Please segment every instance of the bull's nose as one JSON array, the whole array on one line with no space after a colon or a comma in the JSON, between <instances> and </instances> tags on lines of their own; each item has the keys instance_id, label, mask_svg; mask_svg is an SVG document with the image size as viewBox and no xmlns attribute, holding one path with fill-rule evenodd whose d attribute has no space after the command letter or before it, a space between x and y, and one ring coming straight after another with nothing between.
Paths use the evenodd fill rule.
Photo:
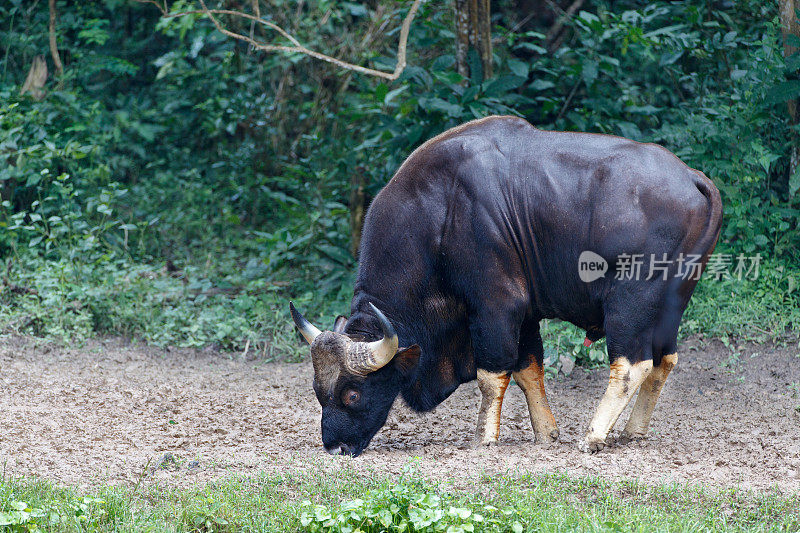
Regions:
<instances>
[{"instance_id":1,"label":"bull's nose","mask_svg":"<svg viewBox=\"0 0 800 533\"><path fill-rule=\"evenodd\" d=\"M338 445L334 446L324 446L325 450L328 454L335 455L339 455L341 452L341 445Z\"/></svg>"},{"instance_id":2,"label":"bull's nose","mask_svg":"<svg viewBox=\"0 0 800 533\"><path fill-rule=\"evenodd\" d=\"M325 446L326 452L332 455L352 455L352 451L350 447L345 444L339 444L332 446Z\"/></svg>"}]
</instances>

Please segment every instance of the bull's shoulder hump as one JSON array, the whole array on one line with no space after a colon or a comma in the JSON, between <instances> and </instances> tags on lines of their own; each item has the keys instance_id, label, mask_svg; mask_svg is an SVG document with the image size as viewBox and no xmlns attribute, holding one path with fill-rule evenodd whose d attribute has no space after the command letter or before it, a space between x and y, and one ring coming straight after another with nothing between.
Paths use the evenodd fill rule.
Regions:
<instances>
[{"instance_id":1,"label":"bull's shoulder hump","mask_svg":"<svg viewBox=\"0 0 800 533\"><path fill-rule=\"evenodd\" d=\"M510 133L517 133L524 130L536 130L533 126L525 120L519 117L504 115L496 115L474 120L452 128L436 136L422 144L412 155L423 152L447 143L447 141L473 137L495 138Z\"/></svg>"},{"instance_id":2,"label":"bull's shoulder hump","mask_svg":"<svg viewBox=\"0 0 800 533\"><path fill-rule=\"evenodd\" d=\"M467 153L475 153L484 151L487 147L498 146L505 136L537 131L530 123L520 117L495 115L471 121L452 128L426 141L412 152L396 172L395 176L402 176L408 168L418 165L426 165L432 162L443 162L452 158L461 159Z\"/></svg>"}]
</instances>

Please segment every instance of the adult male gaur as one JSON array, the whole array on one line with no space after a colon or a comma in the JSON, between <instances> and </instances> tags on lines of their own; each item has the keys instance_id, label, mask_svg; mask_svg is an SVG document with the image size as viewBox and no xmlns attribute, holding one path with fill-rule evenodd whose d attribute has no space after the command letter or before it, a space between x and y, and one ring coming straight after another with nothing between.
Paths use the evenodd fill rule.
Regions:
<instances>
[{"instance_id":1,"label":"adult male gaur","mask_svg":"<svg viewBox=\"0 0 800 533\"><path fill-rule=\"evenodd\" d=\"M616 420L635 392L640 390L622 439L643 438L664 382L675 363L679 322L720 233L722 208L719 192L705 175L688 167L665 148L613 136L538 130L519 117L497 116L466 123L435 137L414 151L373 201L366 216L350 318L339 317L331 331L319 331L289 304L295 325L310 344L314 373L314 390L322 408L322 441L327 452L359 455L384 423L398 392L414 411L432 410L461 384L477 378L482 395L476 438L485 445L497 441L503 396L512 376L525 393L536 442L557 441L559 432L546 398L543 377L543 348L538 321L558 317L586 330L588 339L607 338L611 378L580 448L592 452L602 449ZM582 267L596 268L585 276Z\"/></svg>"}]
</instances>

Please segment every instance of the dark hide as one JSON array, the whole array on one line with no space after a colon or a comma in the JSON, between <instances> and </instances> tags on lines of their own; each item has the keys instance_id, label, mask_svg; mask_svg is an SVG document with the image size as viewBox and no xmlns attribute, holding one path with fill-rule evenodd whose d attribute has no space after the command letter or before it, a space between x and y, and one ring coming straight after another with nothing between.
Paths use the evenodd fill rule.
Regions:
<instances>
[{"instance_id":1,"label":"dark hide","mask_svg":"<svg viewBox=\"0 0 800 533\"><path fill-rule=\"evenodd\" d=\"M631 363L652 359L657 366L662 355L675 352L679 322L697 281L674 277L679 254L701 254L704 264L715 245L721 226L721 197L711 181L662 147L611 136L538 130L518 117L491 117L454 128L420 146L405 162L372 203L366 217L361 244L359 269L349 318L343 331L352 338L381 339L381 328L367 305L371 301L387 316L396 329L401 346L419 345L422 351L416 366L379 377L392 400L399 390L412 409L431 410L463 383L476 378L476 367L495 372L519 370L528 366L531 358L542 364L542 347L537 324L543 318L560 318L587 330L592 341L606 335L611 362L624 355ZM598 254L610 264L606 276L588 284L578 277L578 256L587 249ZM641 280L614 279L619 255L642 254L646 257ZM668 277L645 280L650 254L673 261ZM380 411L392 404L382 397Z\"/></svg>"}]
</instances>

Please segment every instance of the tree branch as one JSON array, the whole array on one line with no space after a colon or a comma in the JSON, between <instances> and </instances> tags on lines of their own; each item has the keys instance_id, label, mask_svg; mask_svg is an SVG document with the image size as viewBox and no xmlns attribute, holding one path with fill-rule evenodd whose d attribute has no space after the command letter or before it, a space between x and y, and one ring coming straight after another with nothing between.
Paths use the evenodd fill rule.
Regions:
<instances>
[{"instance_id":1,"label":"tree branch","mask_svg":"<svg viewBox=\"0 0 800 533\"><path fill-rule=\"evenodd\" d=\"M574 1L550 29L547 34L545 42L549 43L548 48L550 52L555 51L560 45L563 40L562 30L568 21L583 4L585 0L574 0Z\"/></svg>"},{"instance_id":2,"label":"tree branch","mask_svg":"<svg viewBox=\"0 0 800 533\"><path fill-rule=\"evenodd\" d=\"M402 24L397 51L397 63L394 71L390 72L365 67L344 61L310 49L302 45L299 41L280 26L256 16L239 11L219 9L209 9L203 0L199 0L203 9L169 13L165 2L163 5L153 0L134 0L140 3L147 3L155 5L161 12L163 18L174 18L200 14L208 18L219 32L229 37L248 43L255 49L271 52L300 53L335 65L341 68L394 81L399 78L406 66L407 44L411 24L421 4L421 0L414 0ZM227 15L241 17L262 24L275 31L292 43L292 46L280 45L260 42L249 36L233 32L223 27L215 15Z\"/></svg>"}]
</instances>

